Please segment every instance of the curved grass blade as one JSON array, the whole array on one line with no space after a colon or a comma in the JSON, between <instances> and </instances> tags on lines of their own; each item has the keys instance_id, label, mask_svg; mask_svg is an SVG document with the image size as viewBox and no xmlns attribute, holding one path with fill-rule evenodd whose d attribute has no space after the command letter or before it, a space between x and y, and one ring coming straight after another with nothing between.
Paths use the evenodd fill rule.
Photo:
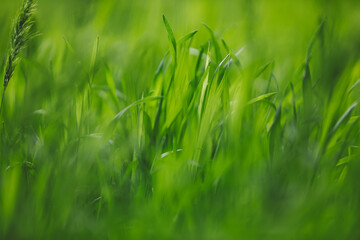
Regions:
<instances>
[{"instance_id":1,"label":"curved grass blade","mask_svg":"<svg viewBox=\"0 0 360 240\"><path fill-rule=\"evenodd\" d=\"M236 55L236 54L233 53L228 45L224 39L221 39L222 42L224 47L228 53L229 53L231 58L229 62L225 65L225 68L229 68L232 63L235 62L236 66L241 70L241 64L239 60Z\"/></svg>"},{"instance_id":2,"label":"curved grass blade","mask_svg":"<svg viewBox=\"0 0 360 240\"><path fill-rule=\"evenodd\" d=\"M242 47L238 52L234 53L236 54L230 53L231 58L229 62L227 62L225 68L229 68L234 61L235 63L239 68L241 72L242 71L242 67L240 62L238 58L238 57L242 51L243 52L246 48L246 46Z\"/></svg>"},{"instance_id":3,"label":"curved grass blade","mask_svg":"<svg viewBox=\"0 0 360 240\"><path fill-rule=\"evenodd\" d=\"M359 154L355 154L353 155L349 155L338 160L337 164L336 165L337 167L342 165L347 164L352 161L355 160L359 159L360 155Z\"/></svg>"},{"instance_id":4,"label":"curved grass blade","mask_svg":"<svg viewBox=\"0 0 360 240\"><path fill-rule=\"evenodd\" d=\"M340 125L346 122L350 119L350 116L352 112L357 105L358 103L356 102L352 104L345 112L340 118L336 124L335 125L330 134L331 135L335 133L336 132Z\"/></svg>"},{"instance_id":5,"label":"curved grass blade","mask_svg":"<svg viewBox=\"0 0 360 240\"><path fill-rule=\"evenodd\" d=\"M358 79L350 88L347 93L350 93L356 86L360 84L360 79Z\"/></svg>"},{"instance_id":6,"label":"curved grass blade","mask_svg":"<svg viewBox=\"0 0 360 240\"><path fill-rule=\"evenodd\" d=\"M112 122L118 120L131 108L137 105L142 103L151 101L158 100L162 99L162 96L150 96L152 97L147 97L136 101L126 107L121 111L117 114L116 114L112 120Z\"/></svg>"},{"instance_id":7,"label":"curved grass blade","mask_svg":"<svg viewBox=\"0 0 360 240\"><path fill-rule=\"evenodd\" d=\"M195 30L195 31L189 33L178 40L178 45L181 45L187 41L193 38L198 31L199 30Z\"/></svg>"},{"instance_id":8,"label":"curved grass blade","mask_svg":"<svg viewBox=\"0 0 360 240\"><path fill-rule=\"evenodd\" d=\"M224 69L222 68L227 59L230 57L230 54L226 55L226 56L219 64L215 70L213 77L215 77L218 72L220 72L220 70Z\"/></svg>"},{"instance_id":9,"label":"curved grass blade","mask_svg":"<svg viewBox=\"0 0 360 240\"><path fill-rule=\"evenodd\" d=\"M249 101L248 101L247 105L253 104L257 102L259 102L263 100L268 98L277 94L277 92L272 92L270 93L264 94L254 98Z\"/></svg>"},{"instance_id":10,"label":"curved grass blade","mask_svg":"<svg viewBox=\"0 0 360 240\"><path fill-rule=\"evenodd\" d=\"M213 76L212 80L218 76L218 80L217 83L219 84L223 78L225 72L227 68L226 69L227 65L224 63L230 58L230 54L228 54L220 63L217 68L216 68L214 73ZM212 81L211 82L212 84Z\"/></svg>"},{"instance_id":11,"label":"curved grass blade","mask_svg":"<svg viewBox=\"0 0 360 240\"><path fill-rule=\"evenodd\" d=\"M68 50L72 53L74 52L74 51L70 43L65 37L64 35L63 38L63 39Z\"/></svg>"},{"instance_id":12,"label":"curved grass blade","mask_svg":"<svg viewBox=\"0 0 360 240\"><path fill-rule=\"evenodd\" d=\"M156 80L161 73L162 70L163 72L165 65L165 63L169 53L169 51L167 51L164 56L161 60L161 61L156 71L154 76L154 80Z\"/></svg>"},{"instance_id":13,"label":"curved grass blade","mask_svg":"<svg viewBox=\"0 0 360 240\"><path fill-rule=\"evenodd\" d=\"M258 77L264 72L265 72L268 67L274 63L272 60L271 62L269 62L259 68L255 76Z\"/></svg>"},{"instance_id":14,"label":"curved grass blade","mask_svg":"<svg viewBox=\"0 0 360 240\"><path fill-rule=\"evenodd\" d=\"M163 20L166 30L168 34L168 37L170 45L170 51L174 61L174 62L176 66L177 58L177 46L174 34L170 25L168 21L165 16L164 14L163 16Z\"/></svg>"},{"instance_id":15,"label":"curved grass blade","mask_svg":"<svg viewBox=\"0 0 360 240\"><path fill-rule=\"evenodd\" d=\"M312 49L316 39L319 37L324 28L325 22L325 20L322 20L322 21L319 25L311 39L309 44L307 50L306 62L308 63L310 61Z\"/></svg>"},{"instance_id":16,"label":"curved grass blade","mask_svg":"<svg viewBox=\"0 0 360 240\"><path fill-rule=\"evenodd\" d=\"M268 134L270 134L277 128L280 126L281 116L281 109L282 103L280 103L278 109L277 107L275 115L274 120L268 131Z\"/></svg>"},{"instance_id":17,"label":"curved grass blade","mask_svg":"<svg viewBox=\"0 0 360 240\"><path fill-rule=\"evenodd\" d=\"M312 97L313 93L312 86L312 79L310 71L310 65L309 67L310 62L312 49L315 41L320 35L323 30L324 25L325 21L322 21L319 25L312 38L307 49L306 56L306 58L304 67L304 71L302 79L303 83L303 102L305 115L307 116L311 115L312 109L311 110L312 102Z\"/></svg>"},{"instance_id":18,"label":"curved grass blade","mask_svg":"<svg viewBox=\"0 0 360 240\"><path fill-rule=\"evenodd\" d=\"M203 23L204 26L208 31L210 35L212 43L214 47L215 53L215 57L217 62L220 62L222 58L221 57L221 53L220 49L219 44L213 31L207 24Z\"/></svg>"},{"instance_id":19,"label":"curved grass blade","mask_svg":"<svg viewBox=\"0 0 360 240\"><path fill-rule=\"evenodd\" d=\"M231 51L229 47L225 41L224 39L221 39L223 45L225 49L229 54Z\"/></svg>"}]
</instances>

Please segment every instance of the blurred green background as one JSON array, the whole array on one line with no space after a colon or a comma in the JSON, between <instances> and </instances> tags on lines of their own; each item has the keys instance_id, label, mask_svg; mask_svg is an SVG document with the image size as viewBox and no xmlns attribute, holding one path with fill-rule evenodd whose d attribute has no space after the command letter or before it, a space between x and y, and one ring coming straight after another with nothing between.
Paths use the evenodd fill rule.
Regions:
<instances>
[{"instance_id":1,"label":"blurred green background","mask_svg":"<svg viewBox=\"0 0 360 240\"><path fill-rule=\"evenodd\" d=\"M118 1L114 0L39 0L34 31L39 33L21 54L21 60L6 91L4 108L1 117L0 168L0 239L360 239L360 211L359 170L360 125L358 121L360 90L356 83L360 76L360 0L305 0L299 1L277 0L151 0ZM21 4L20 0L2 0L0 11L0 72L3 77L12 23ZM167 52L169 48L168 34L162 19L162 13L166 16L177 40L193 30L199 30L190 43L177 44L177 66ZM304 73L310 67L312 101L304 97ZM220 63L230 51L233 63L238 58L239 66L232 65L228 70ZM308 47L314 37L310 66L306 61ZM207 74L214 79L202 96ZM202 22L214 29L215 41ZM220 57L216 56L216 43L220 46ZM216 75L217 66L224 75ZM245 50L234 56L243 46ZM211 61L207 68L206 58ZM112 120L120 112L121 116Z\"/></svg>"}]
</instances>

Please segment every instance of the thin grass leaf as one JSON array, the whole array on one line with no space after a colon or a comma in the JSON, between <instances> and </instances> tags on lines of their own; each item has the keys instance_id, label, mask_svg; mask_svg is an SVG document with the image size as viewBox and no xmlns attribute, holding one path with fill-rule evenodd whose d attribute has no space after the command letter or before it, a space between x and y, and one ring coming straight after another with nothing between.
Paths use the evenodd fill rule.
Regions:
<instances>
[{"instance_id":1,"label":"thin grass leaf","mask_svg":"<svg viewBox=\"0 0 360 240\"><path fill-rule=\"evenodd\" d=\"M336 165L337 167L342 165L347 164L352 161L359 159L360 155L358 154L353 154L355 155L350 155L340 159L339 160Z\"/></svg>"},{"instance_id":2,"label":"thin grass leaf","mask_svg":"<svg viewBox=\"0 0 360 240\"><path fill-rule=\"evenodd\" d=\"M239 51L234 54L235 53L230 52L231 59L227 62L225 68L229 68L232 64L232 63L236 62L235 63L240 70L241 71L242 71L242 67L240 61L238 57L246 48L246 46L242 47Z\"/></svg>"},{"instance_id":3,"label":"thin grass leaf","mask_svg":"<svg viewBox=\"0 0 360 240\"><path fill-rule=\"evenodd\" d=\"M92 54L90 64L90 86L93 82L93 80L95 72L95 66L97 58L99 46L99 36L97 36L95 41Z\"/></svg>"},{"instance_id":4,"label":"thin grass leaf","mask_svg":"<svg viewBox=\"0 0 360 240\"><path fill-rule=\"evenodd\" d=\"M266 71L266 69L274 63L272 60L271 62L269 62L259 68L255 76L256 78L260 76L262 73Z\"/></svg>"},{"instance_id":5,"label":"thin grass leaf","mask_svg":"<svg viewBox=\"0 0 360 240\"><path fill-rule=\"evenodd\" d=\"M150 96L136 101L126 107L121 111L117 114L116 114L112 120L112 121L116 121L120 119L129 109L137 105L145 102L154 101L162 99L162 96Z\"/></svg>"},{"instance_id":6,"label":"thin grass leaf","mask_svg":"<svg viewBox=\"0 0 360 240\"><path fill-rule=\"evenodd\" d=\"M191 32L179 39L177 45L181 45L185 43L187 41L193 38L198 31L199 30L194 30L196 31Z\"/></svg>"},{"instance_id":7,"label":"thin grass leaf","mask_svg":"<svg viewBox=\"0 0 360 240\"><path fill-rule=\"evenodd\" d=\"M204 51L204 47L203 49L202 47L198 53L198 56L195 67L194 72L194 77L196 81L196 87L198 83L198 82L197 78L198 80L198 78L197 74L199 70L203 56ZM191 52L191 49L190 50Z\"/></svg>"},{"instance_id":8,"label":"thin grass leaf","mask_svg":"<svg viewBox=\"0 0 360 240\"><path fill-rule=\"evenodd\" d=\"M325 22L325 20L322 20L311 39L307 49L306 62L308 64L311 58L311 55L312 49L316 40L320 35L322 32L324 28Z\"/></svg>"},{"instance_id":9,"label":"thin grass leaf","mask_svg":"<svg viewBox=\"0 0 360 240\"><path fill-rule=\"evenodd\" d=\"M105 78L113 100L114 101L117 108L121 107L120 106L120 103L118 98L115 83L113 77L108 67L106 65L105 70Z\"/></svg>"},{"instance_id":10,"label":"thin grass leaf","mask_svg":"<svg viewBox=\"0 0 360 240\"><path fill-rule=\"evenodd\" d=\"M277 94L279 93L276 92L272 92L270 93L264 94L254 98L247 102L247 105L249 105L259 102Z\"/></svg>"},{"instance_id":11,"label":"thin grass leaf","mask_svg":"<svg viewBox=\"0 0 360 240\"><path fill-rule=\"evenodd\" d=\"M144 127L144 102L138 104L138 112L137 126L138 136L137 134L138 142L138 147L140 150L142 143L143 145L144 139L144 133L143 135ZM144 94L142 94L142 101L144 98Z\"/></svg>"},{"instance_id":12,"label":"thin grass leaf","mask_svg":"<svg viewBox=\"0 0 360 240\"><path fill-rule=\"evenodd\" d=\"M214 74L213 75L213 79L216 75L216 74L220 73L223 68L223 66L230 56L230 54L228 54L219 64L215 70Z\"/></svg>"},{"instance_id":13,"label":"thin grass leaf","mask_svg":"<svg viewBox=\"0 0 360 240\"><path fill-rule=\"evenodd\" d=\"M224 47L228 54L229 53L231 52L231 51L229 47L223 38L222 40L221 38L222 43Z\"/></svg>"},{"instance_id":14,"label":"thin grass leaf","mask_svg":"<svg viewBox=\"0 0 360 240\"><path fill-rule=\"evenodd\" d=\"M163 20L166 30L168 34L168 38L170 43L170 50L173 60L176 66L177 58L177 46L174 34L172 29L168 21L165 16L164 14L163 16Z\"/></svg>"},{"instance_id":15,"label":"thin grass leaf","mask_svg":"<svg viewBox=\"0 0 360 240\"><path fill-rule=\"evenodd\" d=\"M204 26L208 31L210 35L212 43L214 47L215 53L215 57L217 62L220 62L222 58L221 57L221 53L219 44L215 35L213 31L207 24L203 23Z\"/></svg>"},{"instance_id":16,"label":"thin grass leaf","mask_svg":"<svg viewBox=\"0 0 360 240\"><path fill-rule=\"evenodd\" d=\"M306 56L306 58L304 66L304 71L302 79L303 89L303 105L305 116L311 116L312 112L312 106L313 102L312 98L313 96L312 83L312 79L310 71L310 62L312 50L315 41L320 35L323 30L324 25L325 21L322 21L319 25L312 38L307 49Z\"/></svg>"},{"instance_id":17,"label":"thin grass leaf","mask_svg":"<svg viewBox=\"0 0 360 240\"><path fill-rule=\"evenodd\" d=\"M281 116L281 109L282 103L280 103L276 110L275 116L273 122L268 131L268 134L270 134L275 131L275 129L279 127L280 126Z\"/></svg>"},{"instance_id":18,"label":"thin grass leaf","mask_svg":"<svg viewBox=\"0 0 360 240\"><path fill-rule=\"evenodd\" d=\"M225 66L225 68L229 68L232 63L235 62L236 66L241 70L242 70L241 64L239 60L236 55L236 54L233 53L228 45L224 39L221 39L222 42L224 47L228 54L229 52L231 59Z\"/></svg>"},{"instance_id":19,"label":"thin grass leaf","mask_svg":"<svg viewBox=\"0 0 360 240\"><path fill-rule=\"evenodd\" d=\"M358 104L357 102L354 102L345 112L340 118L335 125L331 131L331 133L330 135L334 134L338 129L340 126L341 125L347 122L350 118L351 114L354 109Z\"/></svg>"},{"instance_id":20,"label":"thin grass leaf","mask_svg":"<svg viewBox=\"0 0 360 240\"><path fill-rule=\"evenodd\" d=\"M348 93L350 93L354 88L355 90L355 87L359 85L360 81L360 79L358 79L350 88L347 92Z\"/></svg>"},{"instance_id":21,"label":"thin grass leaf","mask_svg":"<svg viewBox=\"0 0 360 240\"><path fill-rule=\"evenodd\" d=\"M292 101L293 111L295 123L297 122L297 116L296 103L295 96L294 87L292 83L290 83L290 85L292 93Z\"/></svg>"},{"instance_id":22,"label":"thin grass leaf","mask_svg":"<svg viewBox=\"0 0 360 240\"><path fill-rule=\"evenodd\" d=\"M64 37L66 36L63 36L63 39L67 48L69 48L67 49L71 51L69 52L74 52L72 47L68 40Z\"/></svg>"},{"instance_id":23,"label":"thin grass leaf","mask_svg":"<svg viewBox=\"0 0 360 240\"><path fill-rule=\"evenodd\" d=\"M198 110L198 116L200 120L202 115L203 109L203 108L205 100L205 95L208 87L209 81L209 75L210 67L209 69L210 59L210 45L209 43L207 57L205 65L205 72L203 76L205 76L205 78L204 78L201 92L199 105Z\"/></svg>"},{"instance_id":24,"label":"thin grass leaf","mask_svg":"<svg viewBox=\"0 0 360 240\"><path fill-rule=\"evenodd\" d=\"M165 62L168 56L169 52L168 50L166 53L160 62L160 63L156 71L154 77L154 79L155 81L164 69L165 65Z\"/></svg>"},{"instance_id":25,"label":"thin grass leaf","mask_svg":"<svg viewBox=\"0 0 360 240\"><path fill-rule=\"evenodd\" d=\"M310 113L311 115L312 101L313 92L312 87L311 76L309 64L308 60L305 64L304 69L304 71L302 79L303 100L303 106L305 114L305 116L308 116Z\"/></svg>"},{"instance_id":26,"label":"thin grass leaf","mask_svg":"<svg viewBox=\"0 0 360 240\"><path fill-rule=\"evenodd\" d=\"M159 103L155 119L153 130L153 137L159 132L160 124L160 117L161 117L164 98L161 98ZM164 96L164 85L161 90L161 96Z\"/></svg>"}]
</instances>

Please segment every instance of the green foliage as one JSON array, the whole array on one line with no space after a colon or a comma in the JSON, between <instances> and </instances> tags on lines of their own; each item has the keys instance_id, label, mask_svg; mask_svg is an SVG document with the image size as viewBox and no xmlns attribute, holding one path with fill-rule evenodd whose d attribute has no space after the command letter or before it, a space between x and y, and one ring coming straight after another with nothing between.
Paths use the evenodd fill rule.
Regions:
<instances>
[{"instance_id":1,"label":"green foliage","mask_svg":"<svg viewBox=\"0 0 360 240\"><path fill-rule=\"evenodd\" d=\"M359 1L322 1L246 0L122 1L109 0L75 1L42 1L38 4L34 23L35 1L26 0L12 31L9 27L19 1L5 1L0 11L0 62L6 91L0 127L0 239L359 239L360 202L359 179L360 133L359 108L360 90L359 31ZM29 42L35 27L42 34Z\"/></svg>"}]
</instances>

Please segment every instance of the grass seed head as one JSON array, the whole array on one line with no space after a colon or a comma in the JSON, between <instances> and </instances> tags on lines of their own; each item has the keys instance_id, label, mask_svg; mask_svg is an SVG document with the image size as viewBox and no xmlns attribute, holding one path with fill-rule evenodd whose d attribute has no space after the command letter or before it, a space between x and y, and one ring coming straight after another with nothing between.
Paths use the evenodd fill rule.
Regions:
<instances>
[{"instance_id":1,"label":"grass seed head","mask_svg":"<svg viewBox=\"0 0 360 240\"><path fill-rule=\"evenodd\" d=\"M3 85L5 90L12 76L16 66L19 61L19 55L20 51L24 48L30 39L35 35L32 30L34 23L33 17L37 5L35 0L25 0L14 23L11 35L9 51L8 54L5 68L5 72Z\"/></svg>"}]
</instances>

